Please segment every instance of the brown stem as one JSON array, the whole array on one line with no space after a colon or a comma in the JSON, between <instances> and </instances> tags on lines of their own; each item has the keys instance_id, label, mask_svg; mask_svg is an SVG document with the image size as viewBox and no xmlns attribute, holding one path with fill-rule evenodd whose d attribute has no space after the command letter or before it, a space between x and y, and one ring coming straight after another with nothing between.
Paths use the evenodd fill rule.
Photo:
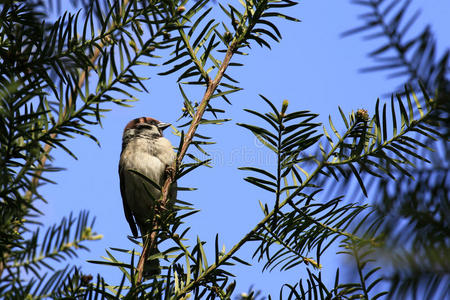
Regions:
<instances>
[{"instance_id":1,"label":"brown stem","mask_svg":"<svg viewBox=\"0 0 450 300\"><path fill-rule=\"evenodd\" d=\"M194 116L188 131L185 136L183 142L182 146L178 153L177 159L173 166L176 171L178 167L181 163L193 138L202 118L208 104L213 94L220 82L228 66L237 44L236 42L230 45L227 51L223 62L214 80L208 82L206 91L198 108ZM172 176L168 176L168 177L164 183L162 190L162 201L164 205L167 201L167 197L170 186L174 179L176 172L173 172Z\"/></svg>"},{"instance_id":2,"label":"brown stem","mask_svg":"<svg viewBox=\"0 0 450 300\"><path fill-rule=\"evenodd\" d=\"M145 262L151 252L151 249L154 249L156 246L157 231L159 228L157 224L156 223L153 227L153 231L151 233L149 237L148 234L145 238L145 242L144 243L143 248L138 264L137 268L138 272L137 284L141 284L143 277L143 273Z\"/></svg>"},{"instance_id":3,"label":"brown stem","mask_svg":"<svg viewBox=\"0 0 450 300\"><path fill-rule=\"evenodd\" d=\"M193 138L203 116L209 102L221 80L229 64L235 49L238 42L236 41L229 46L224 59L220 68L214 79L209 81L207 84L207 88L200 104L194 116L188 131L184 138L182 146L178 153L177 158L173 165L174 170L177 170L177 168L181 163ZM167 176L162 188L162 195L160 201L161 201L160 205L164 208L167 204L169 188L175 178L176 172L171 172L170 176ZM146 247L148 243L144 243L144 247L138 264L138 275L137 284L141 284L144 264L152 247ZM156 245L157 228L153 228L155 229L150 237L150 245Z\"/></svg>"}]
</instances>

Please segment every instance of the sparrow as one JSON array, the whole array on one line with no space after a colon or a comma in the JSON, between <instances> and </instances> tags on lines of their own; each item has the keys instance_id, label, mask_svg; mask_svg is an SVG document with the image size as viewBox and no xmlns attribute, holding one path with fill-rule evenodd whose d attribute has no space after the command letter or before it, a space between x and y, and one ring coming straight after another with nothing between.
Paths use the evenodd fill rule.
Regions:
<instances>
[{"instance_id":1,"label":"sparrow","mask_svg":"<svg viewBox=\"0 0 450 300\"><path fill-rule=\"evenodd\" d=\"M146 238L150 237L150 232L159 227L155 215L160 207L157 202L161 196L161 189L158 189L155 185L162 187L168 175L168 170L171 169L176 157L173 147L169 140L163 137L163 130L170 126L170 124L161 122L155 119L148 117L140 117L129 122L124 129L122 140L122 149L119 164L120 189L123 202L123 207L125 216L134 237L138 237L137 227L138 227L144 243ZM144 265L144 272L148 275L159 274L159 260L146 261ZM176 182L173 182L169 190L167 205L161 209L165 210L170 210L172 205L176 198ZM159 252L154 242L155 247L149 251L149 256ZM149 182L132 171L136 171L152 181Z\"/></svg>"}]
</instances>

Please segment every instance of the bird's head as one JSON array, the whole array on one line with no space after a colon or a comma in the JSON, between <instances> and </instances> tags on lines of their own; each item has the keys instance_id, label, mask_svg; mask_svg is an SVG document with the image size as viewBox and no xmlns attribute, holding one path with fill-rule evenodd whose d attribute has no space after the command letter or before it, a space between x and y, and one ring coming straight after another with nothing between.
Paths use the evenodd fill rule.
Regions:
<instances>
[{"instance_id":1,"label":"bird's head","mask_svg":"<svg viewBox=\"0 0 450 300\"><path fill-rule=\"evenodd\" d=\"M134 137L138 137L157 138L163 136L163 130L172 125L168 123L164 123L150 117L141 117L132 120L127 124L124 130L123 135L124 140Z\"/></svg>"}]
</instances>

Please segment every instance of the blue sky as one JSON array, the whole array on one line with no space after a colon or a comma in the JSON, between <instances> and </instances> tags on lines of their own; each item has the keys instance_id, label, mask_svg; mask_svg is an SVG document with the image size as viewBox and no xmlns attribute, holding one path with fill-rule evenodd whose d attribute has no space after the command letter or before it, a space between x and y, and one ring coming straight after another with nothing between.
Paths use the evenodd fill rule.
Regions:
<instances>
[{"instance_id":1,"label":"blue sky","mask_svg":"<svg viewBox=\"0 0 450 300\"><path fill-rule=\"evenodd\" d=\"M397 87L401 79L386 79L385 73L359 73L359 69L373 64L367 53L379 45L380 41L363 41L360 35L340 38L342 32L361 24L356 17L363 9L347 1L304 0L287 13L302 20L301 24L277 20L283 38L280 44L272 43L272 50L262 49L254 45L247 56L236 59L245 65L230 71L239 81L244 90L230 96L233 105L217 104L227 110L225 117L233 120L223 125L201 128L200 132L213 137L217 144L207 147L213 158L213 168L200 168L185 177L179 182L180 186L197 187L198 191L179 193L179 199L193 203L201 211L187 220L191 228L192 246L197 235L207 243L206 250L212 255L214 251L214 237L219 232L219 244L228 250L263 217L257 201L270 202L269 194L260 190L241 179L248 174L236 169L242 166L256 166L270 169L275 160L255 139L251 133L234 124L242 122L250 123L256 120L242 110L246 108L265 112L267 108L257 95L261 93L280 106L283 99L289 99L289 110L309 110L320 114L320 121L327 125L329 114L339 124L338 104L346 113L359 108L365 108L373 112L376 99ZM156 75L162 69L154 68L145 71L152 78L145 84L151 93L135 95L140 99L133 108L111 107L112 111L105 114L102 127L92 127L92 133L100 140L101 148L87 138L77 138L66 144L79 157L76 161L61 151L52 151L55 165L64 167L68 170L50 175L58 184L42 186L41 192L50 203L41 206L47 215L43 218L44 224L51 224L70 213L86 209L96 218L95 231L104 236L103 240L87 244L92 251L81 253L78 263L82 265L84 272L101 273L110 283L118 283L120 276L115 269L86 263L87 259L99 260L107 247L132 248L131 243L126 238L130 231L123 214L117 169L121 148L121 137L123 128L130 119L146 115L178 126L176 122L181 113L182 101L174 76L164 77ZM237 276L237 292L245 292L251 285L276 298L283 283L295 284L304 275L303 266L283 273L277 271L261 273L262 265L253 260L254 267L235 267L228 270ZM420 8L423 12L415 28L421 29L421 24L429 23L436 34L440 53L449 45L448 30L450 26L450 2L444 0L426 1L414 1L413 7ZM345 264L344 258L331 253L322 262L324 272L332 279L338 263ZM248 244L237 255L249 259L256 245ZM167 129L166 136L174 145L178 145L178 139Z\"/></svg>"}]
</instances>

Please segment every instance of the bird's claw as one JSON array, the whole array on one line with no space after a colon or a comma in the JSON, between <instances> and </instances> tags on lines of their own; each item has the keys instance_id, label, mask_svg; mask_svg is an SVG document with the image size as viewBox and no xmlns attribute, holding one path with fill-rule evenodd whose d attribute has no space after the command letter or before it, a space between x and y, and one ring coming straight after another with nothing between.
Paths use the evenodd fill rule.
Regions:
<instances>
[{"instance_id":1,"label":"bird's claw","mask_svg":"<svg viewBox=\"0 0 450 300\"><path fill-rule=\"evenodd\" d=\"M166 178L171 178L173 180L175 177L176 172L174 167L168 165L167 167L166 165L165 172Z\"/></svg>"}]
</instances>

